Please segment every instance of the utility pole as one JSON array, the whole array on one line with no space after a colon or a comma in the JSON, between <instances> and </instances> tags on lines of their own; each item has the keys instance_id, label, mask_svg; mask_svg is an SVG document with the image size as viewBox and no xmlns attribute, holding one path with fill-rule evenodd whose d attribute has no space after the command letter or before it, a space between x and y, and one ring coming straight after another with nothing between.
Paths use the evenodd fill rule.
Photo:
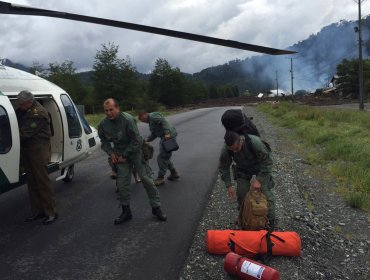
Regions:
<instances>
[{"instance_id":1,"label":"utility pole","mask_svg":"<svg viewBox=\"0 0 370 280\"><path fill-rule=\"evenodd\" d=\"M291 97L294 102L294 95L293 80L294 79L293 72L293 58L290 58L291 64L291 71L290 69L291 75Z\"/></svg>"},{"instance_id":2,"label":"utility pole","mask_svg":"<svg viewBox=\"0 0 370 280\"><path fill-rule=\"evenodd\" d=\"M276 71L276 86L277 90L276 88L277 92L277 98L279 96L278 87L278 71Z\"/></svg>"},{"instance_id":3,"label":"utility pole","mask_svg":"<svg viewBox=\"0 0 370 280\"><path fill-rule=\"evenodd\" d=\"M358 22L358 33L359 37L358 41L359 47L359 108L360 110L364 110L364 92L363 73L363 68L362 49L362 36L361 32L362 30L361 25L362 20L361 19L361 4L363 0L358 0L358 17L359 15Z\"/></svg>"}]
</instances>

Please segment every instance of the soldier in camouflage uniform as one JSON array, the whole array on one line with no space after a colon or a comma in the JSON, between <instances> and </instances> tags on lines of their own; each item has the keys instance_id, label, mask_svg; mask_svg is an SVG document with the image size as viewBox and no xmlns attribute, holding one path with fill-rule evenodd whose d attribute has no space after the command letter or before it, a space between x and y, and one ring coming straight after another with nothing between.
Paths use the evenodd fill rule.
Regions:
<instances>
[{"instance_id":1,"label":"soldier in camouflage uniform","mask_svg":"<svg viewBox=\"0 0 370 280\"><path fill-rule=\"evenodd\" d=\"M164 177L168 169L170 171L170 176L166 179L170 180L174 180L179 179L179 175L176 170L172 161L171 160L172 152L166 152L163 146L163 141L172 138L176 138L177 134L176 130L159 112L155 112L149 113L145 111L141 111L139 114L139 119L143 122L148 123L150 128L151 134L145 141L150 142L159 137L160 141L159 145L160 149L159 153L157 157L157 161L159 168L158 176L154 183L158 186L165 184Z\"/></svg>"},{"instance_id":2,"label":"soldier in camouflage uniform","mask_svg":"<svg viewBox=\"0 0 370 280\"><path fill-rule=\"evenodd\" d=\"M113 164L117 165L117 185L120 197L120 203L122 207L122 212L120 216L114 220L114 224L119 224L132 219L132 214L130 208L130 186L132 167L136 169L146 190L152 209L152 214L156 216L160 221L166 221L167 217L162 211L160 207L160 198L158 190L155 185L152 178L152 171L147 163L142 156L142 146L143 140L139 133L135 119L130 114L120 111L119 105L115 99L109 98L104 103L104 110L107 117L100 122L98 129L98 134L101 140L102 148L109 156Z\"/></svg>"},{"instance_id":3,"label":"soldier in camouflage uniform","mask_svg":"<svg viewBox=\"0 0 370 280\"><path fill-rule=\"evenodd\" d=\"M50 138L51 136L50 121L48 113L42 105L34 99L33 95L28 91L21 91L17 97L17 103L18 107L16 112L19 125L21 148L21 154L23 166L27 174L27 181L32 211L32 215L25 220L30 222L44 217L43 224L48 225L54 222L58 217L52 184L48 174L48 170L47 166L50 158Z\"/></svg>"},{"instance_id":4,"label":"soldier in camouflage uniform","mask_svg":"<svg viewBox=\"0 0 370 280\"><path fill-rule=\"evenodd\" d=\"M249 140L244 136L232 131L227 131L224 138L225 140L225 145L221 153L220 160L219 169L222 181L226 184L228 194L231 199L235 199L236 196L239 208L244 198L244 197L251 187L254 189L261 189L262 193L264 193L268 202L268 215L270 228L273 229L275 221L275 202L272 190L274 186L274 181L272 175L271 175L273 162L270 156L270 152L258 136L252 135L248 135ZM230 168L234 160L236 164L235 172L237 185L236 194L232 184L230 173ZM256 180L251 181L252 175L256 175Z\"/></svg>"}]
</instances>

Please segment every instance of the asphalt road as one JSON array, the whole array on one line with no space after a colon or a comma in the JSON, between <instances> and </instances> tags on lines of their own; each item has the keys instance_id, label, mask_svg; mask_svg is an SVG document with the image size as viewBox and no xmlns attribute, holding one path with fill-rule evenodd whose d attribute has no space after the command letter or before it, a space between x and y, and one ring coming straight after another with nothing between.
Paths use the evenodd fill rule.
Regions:
<instances>
[{"instance_id":1,"label":"asphalt road","mask_svg":"<svg viewBox=\"0 0 370 280\"><path fill-rule=\"evenodd\" d=\"M131 208L133 213L133 220L118 226L113 225L113 221L120 213L114 182L109 177L110 172L106 154L99 151L86 160L76 164L74 180L68 184L59 181L54 183L60 217L57 222L49 226L43 226L40 221L25 224L24 220L30 210L26 185L0 196L0 279L7 279L162 279L177 279L186 257L194 235L196 227L202 215L217 173L218 158L223 142L224 130L220 122L221 115L228 108L206 108L183 113L167 117L177 130L180 149L174 154L173 159L181 177L179 182L168 182L159 188L162 202L162 207L169 217L167 222L159 222L151 213L151 208L142 185L133 183L132 188ZM149 134L148 125L140 123L138 127L145 137ZM155 176L157 173L157 165L155 160L150 160ZM154 141L154 146L158 151L158 141ZM59 174L51 174L54 179Z\"/></svg>"}]
</instances>

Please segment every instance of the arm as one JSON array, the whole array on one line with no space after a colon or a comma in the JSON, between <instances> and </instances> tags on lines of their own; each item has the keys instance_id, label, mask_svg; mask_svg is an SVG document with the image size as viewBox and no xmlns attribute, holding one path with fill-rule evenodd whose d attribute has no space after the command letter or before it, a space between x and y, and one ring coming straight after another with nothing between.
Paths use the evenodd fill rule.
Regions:
<instances>
[{"instance_id":1,"label":"arm","mask_svg":"<svg viewBox=\"0 0 370 280\"><path fill-rule=\"evenodd\" d=\"M101 149L107 153L110 157L113 153L113 150L111 145L111 141L107 138L104 132L104 119L98 126L98 135L101 141Z\"/></svg>"},{"instance_id":2,"label":"arm","mask_svg":"<svg viewBox=\"0 0 370 280\"><path fill-rule=\"evenodd\" d=\"M252 183L252 187L258 188L262 185L268 184L271 175L273 163L271 157L271 153L263 143L260 138L256 137L255 136L252 140L253 149L254 149L257 160L259 164L259 170L258 174L255 174L257 180Z\"/></svg>"},{"instance_id":3,"label":"arm","mask_svg":"<svg viewBox=\"0 0 370 280\"><path fill-rule=\"evenodd\" d=\"M227 149L225 145L222 150L221 155L219 161L219 170L221 178L221 179L224 183L227 189L228 195L230 199L235 199L236 197L235 191L232 185L230 171L230 167L232 163L232 157L230 153Z\"/></svg>"},{"instance_id":4,"label":"arm","mask_svg":"<svg viewBox=\"0 0 370 280\"><path fill-rule=\"evenodd\" d=\"M132 118L128 118L127 120L127 124L125 128L127 137L128 137L129 141L129 143L125 148L123 152L123 156L124 158L128 157L132 154L133 154L137 153L140 149L142 141L141 137L136 124L135 120Z\"/></svg>"}]
</instances>

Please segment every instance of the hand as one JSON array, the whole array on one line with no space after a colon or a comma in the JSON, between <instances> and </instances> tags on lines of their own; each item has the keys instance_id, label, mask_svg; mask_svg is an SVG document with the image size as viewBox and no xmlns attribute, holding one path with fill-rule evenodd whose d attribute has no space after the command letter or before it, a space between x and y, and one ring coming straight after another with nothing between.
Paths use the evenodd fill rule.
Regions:
<instances>
[{"instance_id":1,"label":"hand","mask_svg":"<svg viewBox=\"0 0 370 280\"><path fill-rule=\"evenodd\" d=\"M117 160L117 163L122 163L126 162L126 158L122 157L124 156L119 156Z\"/></svg>"},{"instance_id":2,"label":"hand","mask_svg":"<svg viewBox=\"0 0 370 280\"><path fill-rule=\"evenodd\" d=\"M261 184L259 180L255 179L256 180L251 181L251 186L252 190L256 191L259 190L260 190L261 186Z\"/></svg>"},{"instance_id":3,"label":"hand","mask_svg":"<svg viewBox=\"0 0 370 280\"><path fill-rule=\"evenodd\" d=\"M233 186L232 187L231 185L227 187L227 190L229 199L234 200L236 199L236 194L234 189Z\"/></svg>"},{"instance_id":4,"label":"hand","mask_svg":"<svg viewBox=\"0 0 370 280\"><path fill-rule=\"evenodd\" d=\"M116 164L118 160L118 156L115 154L113 153L110 155L112 163L115 164Z\"/></svg>"}]
</instances>

